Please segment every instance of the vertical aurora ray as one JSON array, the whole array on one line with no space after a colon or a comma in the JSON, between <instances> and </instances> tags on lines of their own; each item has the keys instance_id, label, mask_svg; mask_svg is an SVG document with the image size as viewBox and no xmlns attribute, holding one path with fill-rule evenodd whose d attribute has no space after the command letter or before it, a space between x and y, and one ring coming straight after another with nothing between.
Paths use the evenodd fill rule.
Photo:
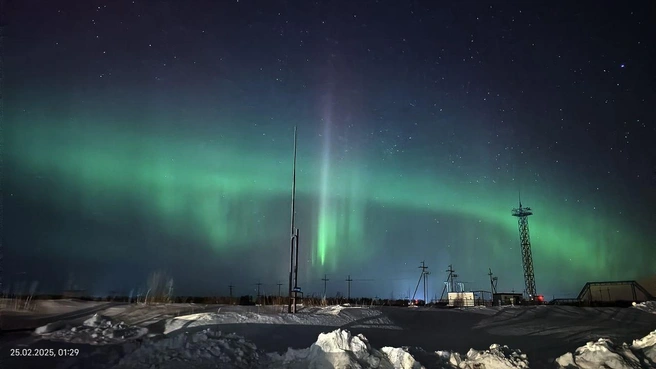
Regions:
<instances>
[{"instance_id":1,"label":"vertical aurora ray","mask_svg":"<svg viewBox=\"0 0 656 369\"><path fill-rule=\"evenodd\" d=\"M335 141L338 137L340 142L348 133L335 131L333 108L333 93L327 93L322 100L322 128L321 132L322 143L319 192L317 219L316 248L316 263L320 264L326 271L334 272L346 254L357 250L361 257L365 241L365 219L366 193L362 191L359 172L363 166L358 164L349 147Z\"/></svg>"},{"instance_id":2,"label":"vertical aurora ray","mask_svg":"<svg viewBox=\"0 0 656 369\"><path fill-rule=\"evenodd\" d=\"M332 97L329 93L325 98L323 108L323 149L321 159L321 174L319 204L319 210L317 224L317 240L316 244L318 260L323 267L325 265L327 248L335 241L336 236L334 233L335 227L334 220L329 218L330 164L331 149L330 144L332 116L331 112L332 106Z\"/></svg>"}]
</instances>

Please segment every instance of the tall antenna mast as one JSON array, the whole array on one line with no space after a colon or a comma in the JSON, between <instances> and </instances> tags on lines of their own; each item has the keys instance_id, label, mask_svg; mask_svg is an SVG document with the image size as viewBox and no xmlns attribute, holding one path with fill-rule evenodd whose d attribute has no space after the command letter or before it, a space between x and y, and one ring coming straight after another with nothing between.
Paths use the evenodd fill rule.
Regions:
<instances>
[{"instance_id":1,"label":"tall antenna mast","mask_svg":"<svg viewBox=\"0 0 656 369\"><path fill-rule=\"evenodd\" d=\"M294 135L293 158L293 164L292 183L291 206L291 235L293 236L295 233L295 203L296 181L296 172L297 150L297 128L295 125L294 130Z\"/></svg>"},{"instance_id":2,"label":"tall antenna mast","mask_svg":"<svg viewBox=\"0 0 656 369\"><path fill-rule=\"evenodd\" d=\"M3 105L5 96L4 85L4 39L5 23L6 21L5 16L6 12L4 8L4 2L0 2L0 125L5 126L4 118L3 111L4 113ZM2 198L0 198L0 294L4 293L4 286L3 282L4 272L3 268L4 264L4 257L3 250L4 246L3 241L4 236L3 227L4 220L3 217L3 207ZM1 132L2 128L0 128L0 147L4 148L4 144L3 140L4 134ZM3 170L2 158L0 155L0 170ZM0 330L2 326L0 320ZM0 188L2 187L0 182Z\"/></svg>"},{"instance_id":3,"label":"tall antenna mast","mask_svg":"<svg viewBox=\"0 0 656 369\"><path fill-rule=\"evenodd\" d=\"M295 228L295 203L296 181L297 142L297 128L295 125L294 130L293 164L292 182L291 211L291 224L290 247L290 261L289 284L289 290L288 313L296 313L296 299L298 291L297 277L298 273L298 248L299 230Z\"/></svg>"}]
</instances>

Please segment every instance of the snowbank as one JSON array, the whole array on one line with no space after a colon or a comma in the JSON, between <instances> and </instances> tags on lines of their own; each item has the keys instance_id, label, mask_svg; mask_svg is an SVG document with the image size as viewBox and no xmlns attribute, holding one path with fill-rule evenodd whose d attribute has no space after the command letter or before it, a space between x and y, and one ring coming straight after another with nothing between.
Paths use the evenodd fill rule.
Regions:
<instances>
[{"instance_id":1,"label":"snowbank","mask_svg":"<svg viewBox=\"0 0 656 369\"><path fill-rule=\"evenodd\" d=\"M186 332L158 340L149 340L128 355L121 359L114 369L137 369L158 368L162 369L183 368L222 368L226 369L241 368L265 368L261 361L263 357L254 344L235 334L227 334L209 329L194 333Z\"/></svg>"},{"instance_id":2,"label":"snowbank","mask_svg":"<svg viewBox=\"0 0 656 369\"><path fill-rule=\"evenodd\" d=\"M338 315L345 309L349 308L351 306L346 305L342 306L343 305L335 305L331 306L327 306L316 311L317 314L330 315Z\"/></svg>"},{"instance_id":3,"label":"snowbank","mask_svg":"<svg viewBox=\"0 0 656 369\"><path fill-rule=\"evenodd\" d=\"M279 369L323 369L342 368L365 369L425 369L406 348L383 347L380 351L371 347L367 339L362 334L354 336L347 330L338 329L329 333L320 334L317 341L307 349L288 349L284 355L269 354L271 361L270 368ZM474 368L497 369L526 369L530 367L525 354L518 350L512 350L505 346L494 344L487 350L480 351L472 349L465 355L444 351L435 351L437 363L441 368L450 369L465 369Z\"/></svg>"},{"instance_id":4,"label":"snowbank","mask_svg":"<svg viewBox=\"0 0 656 369\"><path fill-rule=\"evenodd\" d=\"M340 368L363 369L425 369L412 356L403 349L395 348L385 348L381 351L372 348L363 335L353 336L347 331L339 329L329 333L320 334L316 342L308 348L299 350L289 349L284 355L274 354L264 355L254 344L235 334L227 334L210 329L194 333L185 332L161 339L150 339L119 361L113 369L136 369L159 368L163 369L184 368L212 368L235 369L239 368L294 369L327 369Z\"/></svg>"},{"instance_id":5,"label":"snowbank","mask_svg":"<svg viewBox=\"0 0 656 369\"><path fill-rule=\"evenodd\" d=\"M423 369L424 367L418 362L415 359L405 348L383 347L381 350L387 357L393 366L394 369Z\"/></svg>"},{"instance_id":6,"label":"snowbank","mask_svg":"<svg viewBox=\"0 0 656 369\"><path fill-rule=\"evenodd\" d=\"M166 320L163 333L168 334L183 328L200 327L221 324L245 324L249 323L283 325L308 325L334 327L338 327L355 322L358 322L352 328L362 328L373 326L378 328L399 329L380 310L337 306L331 306L324 308L307 310L296 314L283 314L279 313L267 314L248 312L231 312L201 313L175 317Z\"/></svg>"},{"instance_id":7,"label":"snowbank","mask_svg":"<svg viewBox=\"0 0 656 369\"><path fill-rule=\"evenodd\" d=\"M595 342L587 342L585 346L580 347L573 353L566 353L555 360L560 368L572 368L591 369L604 368L623 369L652 368L656 368L656 330L641 339L636 340L630 345L623 343L620 345L616 345L609 339L600 339Z\"/></svg>"},{"instance_id":8,"label":"snowbank","mask_svg":"<svg viewBox=\"0 0 656 369\"><path fill-rule=\"evenodd\" d=\"M403 349L387 347L380 351L371 347L367 339L362 335L353 336L348 330L338 329L329 333L321 333L316 342L306 349L290 349L283 355L269 354L271 361L269 368L304 369L325 369L340 368L363 369L423 369L424 367L417 363L412 356Z\"/></svg>"},{"instance_id":9,"label":"snowbank","mask_svg":"<svg viewBox=\"0 0 656 369\"><path fill-rule=\"evenodd\" d=\"M462 356L460 354L446 351L436 351L436 353L441 360L441 366L448 368L474 368L497 369L520 369L529 368L529 363L525 354L518 350L511 349L507 346L503 346L496 344L492 344L489 349L480 351L471 348L466 355Z\"/></svg>"},{"instance_id":10,"label":"snowbank","mask_svg":"<svg viewBox=\"0 0 656 369\"><path fill-rule=\"evenodd\" d=\"M656 314L656 301L645 301L647 302L637 303L639 304L633 303L633 307L653 314Z\"/></svg>"},{"instance_id":11,"label":"snowbank","mask_svg":"<svg viewBox=\"0 0 656 369\"><path fill-rule=\"evenodd\" d=\"M75 343L97 345L113 344L142 337L149 331L145 328L130 326L122 322L115 322L108 318L98 314L95 315L83 322L82 326L77 326L71 327L64 322L58 322L50 323L35 330L36 334L41 336L46 339Z\"/></svg>"}]
</instances>

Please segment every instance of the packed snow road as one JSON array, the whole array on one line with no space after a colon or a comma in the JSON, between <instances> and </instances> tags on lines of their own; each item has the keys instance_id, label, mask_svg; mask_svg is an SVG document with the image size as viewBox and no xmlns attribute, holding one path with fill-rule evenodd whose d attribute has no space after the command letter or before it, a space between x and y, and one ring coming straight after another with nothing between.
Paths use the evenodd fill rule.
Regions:
<instances>
[{"instance_id":1,"label":"packed snow road","mask_svg":"<svg viewBox=\"0 0 656 369\"><path fill-rule=\"evenodd\" d=\"M452 309L406 308L366 308L334 306L301 309L297 315L281 313L285 308L278 306L261 307L219 306L193 307L193 313L180 306L111 306L84 321L52 322L30 334L5 334L0 340L0 368L137 368L392 368L465 368L480 364L487 369L506 368L598 368L610 362L617 368L656 368L656 333L648 334L656 328L656 304L643 304L634 308L583 308L552 306ZM55 352L55 357L17 357L10 354L39 354ZM69 349L78 349L78 353L72 357Z\"/></svg>"}]
</instances>

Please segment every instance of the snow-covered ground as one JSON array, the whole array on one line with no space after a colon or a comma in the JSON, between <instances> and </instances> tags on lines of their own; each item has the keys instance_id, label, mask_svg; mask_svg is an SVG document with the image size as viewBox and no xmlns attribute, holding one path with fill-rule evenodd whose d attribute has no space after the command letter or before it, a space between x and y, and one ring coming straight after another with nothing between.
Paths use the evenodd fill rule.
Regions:
<instances>
[{"instance_id":1,"label":"snow-covered ground","mask_svg":"<svg viewBox=\"0 0 656 369\"><path fill-rule=\"evenodd\" d=\"M67 342L84 344L97 345L121 343L125 341L140 338L148 333L148 329L143 327L131 326L123 322L119 322L98 314L94 314L93 316L86 320L80 326L72 326L61 321L50 323L35 330L35 334L40 335L45 339Z\"/></svg>"},{"instance_id":2,"label":"snow-covered ground","mask_svg":"<svg viewBox=\"0 0 656 369\"><path fill-rule=\"evenodd\" d=\"M177 330L222 324L249 324L298 325L305 325L335 327L339 327L351 324L351 328L361 328L374 326L378 328L399 329L380 310L354 307L331 306L322 308L310 308L302 309L296 314L267 314L252 312L221 312L220 307L217 312L194 314L166 319L163 334L168 334Z\"/></svg>"},{"instance_id":3,"label":"snow-covered ground","mask_svg":"<svg viewBox=\"0 0 656 369\"><path fill-rule=\"evenodd\" d=\"M30 314L38 314L51 315L62 314L105 304L103 302L85 301L80 301L68 299L48 300L34 300L27 302L23 299L0 299L0 312L4 314L21 314L25 315Z\"/></svg>"},{"instance_id":4,"label":"snow-covered ground","mask_svg":"<svg viewBox=\"0 0 656 369\"><path fill-rule=\"evenodd\" d=\"M100 302L63 299L59 300L36 300L32 302L29 310L0 309L0 329L7 330L33 329L56 320L76 321L80 322L97 312L101 312L103 316L113 318L131 324L137 324L157 322L165 316L170 317L202 311L206 311L211 306L181 303L173 304L132 304L109 302Z\"/></svg>"},{"instance_id":5,"label":"snow-covered ground","mask_svg":"<svg viewBox=\"0 0 656 369\"><path fill-rule=\"evenodd\" d=\"M408 369L431 368L467 369L474 368L497 369L532 368L656 368L656 313L656 303L650 302L627 309L611 308L581 308L556 306L443 309L419 308L375 308L338 306L301 308L296 315L283 313L284 307L229 306L113 305L103 307L81 319L69 311L61 316L75 316L73 320L51 321L30 335L0 337L0 349L5 352L12 348L78 348L81 354L75 358L24 358L0 357L0 367L5 368L96 368L100 369L157 368L271 368L276 369L315 368L396 368Z\"/></svg>"},{"instance_id":6,"label":"snow-covered ground","mask_svg":"<svg viewBox=\"0 0 656 369\"><path fill-rule=\"evenodd\" d=\"M337 329L327 333L321 333L310 347L303 349L289 349L283 354L273 353L265 354L252 343L235 334L225 334L219 331L208 328L196 333L187 332L157 341L146 343L120 360L114 369L183 368L253 368L288 369L328 369L332 368L355 369L423 369L427 368L460 369L482 368L487 369L531 369L529 358L519 350L495 344L484 350L471 349L464 355L446 351L436 351L432 362L427 362L425 366L414 358L407 348L384 347L380 349L373 348L363 334L354 335L348 330ZM576 350L576 354L568 353L556 359L555 366L561 368L597 369L602 368L625 369L654 368L656 364L656 331L641 339L634 340L633 344L613 345L608 339L600 339L596 342L590 342Z\"/></svg>"}]
</instances>

